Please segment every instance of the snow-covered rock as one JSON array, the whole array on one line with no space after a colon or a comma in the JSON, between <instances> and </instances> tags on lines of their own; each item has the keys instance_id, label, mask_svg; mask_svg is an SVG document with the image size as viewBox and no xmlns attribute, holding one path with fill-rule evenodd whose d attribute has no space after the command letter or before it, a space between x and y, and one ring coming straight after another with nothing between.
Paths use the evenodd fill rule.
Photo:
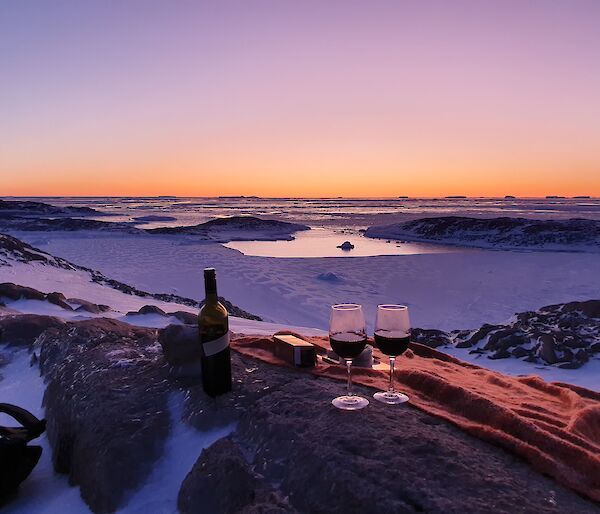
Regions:
<instances>
[{"instance_id":1,"label":"snow-covered rock","mask_svg":"<svg viewBox=\"0 0 600 514\"><path fill-rule=\"evenodd\" d=\"M488 219L453 216L418 219L397 224L372 226L365 231L364 235L372 238L397 239L431 242L488 248L582 251L600 252L600 221L584 219L554 220L539 220L504 217Z\"/></svg>"},{"instance_id":2,"label":"snow-covered rock","mask_svg":"<svg viewBox=\"0 0 600 514\"><path fill-rule=\"evenodd\" d=\"M339 248L346 251L354 249L354 245L349 241L345 241L345 242L338 246L337 248Z\"/></svg>"},{"instance_id":3,"label":"snow-covered rock","mask_svg":"<svg viewBox=\"0 0 600 514\"><path fill-rule=\"evenodd\" d=\"M83 216L89 215L98 216L105 215L105 213L89 207L68 206L64 207L60 207L45 203L32 201L14 200L4 200L0 199L0 213L4 215L50 216L72 215Z\"/></svg>"},{"instance_id":4,"label":"snow-covered rock","mask_svg":"<svg viewBox=\"0 0 600 514\"><path fill-rule=\"evenodd\" d=\"M47 382L45 398L48 437L53 450L53 463L56 471L68 474L70 483L80 487L82 497L95 513L112 512L123 503L127 493L140 486L149 475L154 462L160 456L169 427L169 415L167 407L168 386L165 380L167 370L159 347L156 343L156 330L133 327L127 324L105 318L71 323L48 329L36 340L36 352L39 356L39 366Z\"/></svg>"},{"instance_id":5,"label":"snow-covered rock","mask_svg":"<svg viewBox=\"0 0 600 514\"><path fill-rule=\"evenodd\" d=\"M311 230L305 225L276 220L259 218L252 216L235 216L214 219L207 222L192 226L164 227L146 230L154 234L177 234L192 235L204 240L223 243L233 241L258 240L270 241L275 240L293 240L293 234L298 231Z\"/></svg>"},{"instance_id":6,"label":"snow-covered rock","mask_svg":"<svg viewBox=\"0 0 600 514\"><path fill-rule=\"evenodd\" d=\"M500 325L485 324L477 330L455 330L450 333L438 330L413 329L413 340L434 347L452 344L458 348L469 348L471 353L485 354L491 359L519 358L529 362L553 365L567 369L577 369L600 354L600 299L546 306L536 311L517 313L508 324Z\"/></svg>"}]
</instances>

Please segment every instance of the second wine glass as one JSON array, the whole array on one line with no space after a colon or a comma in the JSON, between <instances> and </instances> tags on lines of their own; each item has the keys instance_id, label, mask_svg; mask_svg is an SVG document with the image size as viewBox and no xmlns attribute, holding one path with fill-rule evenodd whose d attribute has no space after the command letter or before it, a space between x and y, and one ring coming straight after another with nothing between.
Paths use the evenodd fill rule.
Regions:
<instances>
[{"instance_id":1,"label":"second wine glass","mask_svg":"<svg viewBox=\"0 0 600 514\"><path fill-rule=\"evenodd\" d=\"M381 402L389 404L396 404L403 403L409 400L408 396L402 393L396 392L394 388L394 377L395 359L407 350L410 340L410 323L408 307L402 305L390 304L378 305L375 325L374 340L375 344L380 351L389 357L390 364L389 381L389 386L387 391L374 393L374 398Z\"/></svg>"}]
</instances>

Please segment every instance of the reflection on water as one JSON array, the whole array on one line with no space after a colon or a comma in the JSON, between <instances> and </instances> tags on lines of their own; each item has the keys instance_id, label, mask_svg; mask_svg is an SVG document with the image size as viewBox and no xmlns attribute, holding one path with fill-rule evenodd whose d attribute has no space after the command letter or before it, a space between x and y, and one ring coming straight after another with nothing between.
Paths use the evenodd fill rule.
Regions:
<instances>
[{"instance_id":1,"label":"reflection on water","mask_svg":"<svg viewBox=\"0 0 600 514\"><path fill-rule=\"evenodd\" d=\"M385 255L405 255L473 251L473 250L457 247L420 243L401 242L367 238L355 231L338 231L321 228L315 228L309 231L298 232L295 239L291 241L241 241L224 244L224 246L237 250L246 255L255 256L292 258L297 257L351 257ZM336 247L349 240L355 247L351 250L343 250Z\"/></svg>"}]
</instances>

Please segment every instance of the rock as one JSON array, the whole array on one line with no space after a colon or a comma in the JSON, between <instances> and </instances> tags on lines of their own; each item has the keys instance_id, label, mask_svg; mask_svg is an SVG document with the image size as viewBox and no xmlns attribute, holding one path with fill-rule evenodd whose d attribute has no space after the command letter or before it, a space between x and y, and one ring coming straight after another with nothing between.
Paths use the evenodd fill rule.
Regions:
<instances>
[{"instance_id":1,"label":"rock","mask_svg":"<svg viewBox=\"0 0 600 514\"><path fill-rule=\"evenodd\" d=\"M499 217L495 218L481 218L457 216L443 216L417 219L388 225L371 226L366 231L364 236L385 239L405 239L466 245L476 247L508 249L539 248L571 251L578 250L597 252L600 247L600 220L582 219L554 220L538 220L526 218Z\"/></svg>"},{"instance_id":2,"label":"rock","mask_svg":"<svg viewBox=\"0 0 600 514\"><path fill-rule=\"evenodd\" d=\"M577 362L585 363L589 361L589 356L587 352L583 349L580 349L575 353L574 358Z\"/></svg>"},{"instance_id":3,"label":"rock","mask_svg":"<svg viewBox=\"0 0 600 514\"><path fill-rule=\"evenodd\" d=\"M257 491L261 486L261 479L250 468L238 446L227 437L218 441L202 452L200 456L183 482L179 493L177 503L179 511L184 514L222 513L223 514L236 513L253 503L257 496Z\"/></svg>"},{"instance_id":4,"label":"rock","mask_svg":"<svg viewBox=\"0 0 600 514\"><path fill-rule=\"evenodd\" d=\"M492 332L489 337L488 341L484 347L484 350L505 350L511 347L519 345L528 344L529 342L529 337L525 336L519 329L512 328L508 328Z\"/></svg>"},{"instance_id":5,"label":"rock","mask_svg":"<svg viewBox=\"0 0 600 514\"><path fill-rule=\"evenodd\" d=\"M26 299L43 301L46 298L45 294L32 288L23 286L17 285L13 283L2 283L0 286L0 298L3 297L13 300Z\"/></svg>"},{"instance_id":6,"label":"rock","mask_svg":"<svg viewBox=\"0 0 600 514\"><path fill-rule=\"evenodd\" d=\"M145 305L138 310L139 315L150 314L157 314L162 316L166 315L165 311L158 307L154 305Z\"/></svg>"},{"instance_id":7,"label":"rock","mask_svg":"<svg viewBox=\"0 0 600 514\"><path fill-rule=\"evenodd\" d=\"M62 293L58 292L53 292L46 295L46 300L51 303L60 307L66 310L73 310L73 308L67 303L66 298Z\"/></svg>"},{"instance_id":8,"label":"rock","mask_svg":"<svg viewBox=\"0 0 600 514\"><path fill-rule=\"evenodd\" d=\"M172 324L160 330L158 340L161 346L166 360L173 366L179 366L195 362L199 362L202 354L199 339L199 332L197 326L188 326L176 324Z\"/></svg>"},{"instance_id":9,"label":"rock","mask_svg":"<svg viewBox=\"0 0 600 514\"><path fill-rule=\"evenodd\" d=\"M565 304L563 308L563 312L573 312L575 311L583 313L585 316L593 318L600 318L600 300L588 300L590 301L578 302L573 302Z\"/></svg>"},{"instance_id":10,"label":"rock","mask_svg":"<svg viewBox=\"0 0 600 514\"><path fill-rule=\"evenodd\" d=\"M79 306L74 310L89 312L94 314L98 314L110 310L110 307L106 305L99 305L82 299L76 298L70 298L65 301L71 304L75 304Z\"/></svg>"},{"instance_id":11,"label":"rock","mask_svg":"<svg viewBox=\"0 0 600 514\"><path fill-rule=\"evenodd\" d=\"M351 413L336 410L329 405L330 399L343 392L343 383L324 380L308 380L291 372L287 382L252 402L252 407L245 410L235 435L235 441L244 447L251 468L263 475L266 482L277 485L279 496L287 498L290 506L300 512L343 514L348 513L483 512L514 512L517 504L520 512L594 512L596 507L530 469L528 465L500 449L476 440L452 426L411 407L392 410L387 406L372 401L367 412ZM548 489L555 491L556 506L547 503ZM370 397L372 390L356 386L357 393ZM259 379L263 377L261 368L251 375Z\"/></svg>"},{"instance_id":12,"label":"rock","mask_svg":"<svg viewBox=\"0 0 600 514\"><path fill-rule=\"evenodd\" d=\"M528 355L529 355L529 351L519 346L514 349L513 349L511 353L513 357L520 358L524 357Z\"/></svg>"},{"instance_id":13,"label":"rock","mask_svg":"<svg viewBox=\"0 0 600 514\"><path fill-rule=\"evenodd\" d=\"M431 329L413 328L411 331L411 341L423 344L432 348L436 348L443 345L447 345L451 343L451 339L448 333L435 329Z\"/></svg>"},{"instance_id":14,"label":"rock","mask_svg":"<svg viewBox=\"0 0 600 514\"><path fill-rule=\"evenodd\" d=\"M336 283L342 281L342 279L334 273L330 272L325 272L318 275L316 279L326 282Z\"/></svg>"},{"instance_id":15,"label":"rock","mask_svg":"<svg viewBox=\"0 0 600 514\"><path fill-rule=\"evenodd\" d=\"M504 349L502 349L497 351L492 355L487 357L490 359L494 360L507 358L511 356L511 354L508 350Z\"/></svg>"},{"instance_id":16,"label":"rock","mask_svg":"<svg viewBox=\"0 0 600 514\"><path fill-rule=\"evenodd\" d=\"M343 250L348 251L354 249L354 245L350 242L349 241L345 241L345 242L338 246L336 247Z\"/></svg>"},{"instance_id":17,"label":"rock","mask_svg":"<svg viewBox=\"0 0 600 514\"><path fill-rule=\"evenodd\" d=\"M198 314L193 313L185 311L178 311L167 314L173 317L185 324L192 325L197 325L198 321Z\"/></svg>"},{"instance_id":18,"label":"rock","mask_svg":"<svg viewBox=\"0 0 600 514\"><path fill-rule=\"evenodd\" d=\"M39 365L47 385L44 400L46 411L48 439L52 448L53 465L57 472L69 474L70 484L79 486L82 497L95 513L110 513L122 505L129 494L146 480L152 470L155 460L160 456L169 427L170 417L167 405L169 386L166 380L167 369L156 343L156 330L135 327L106 317L67 323L60 327L47 329L36 341L36 347L39 351Z\"/></svg>"},{"instance_id":19,"label":"rock","mask_svg":"<svg viewBox=\"0 0 600 514\"><path fill-rule=\"evenodd\" d=\"M308 226L299 224L270 219L263 219L252 216L233 216L229 217L217 218L197 225L189 226L163 227L145 230L152 234L181 234L194 235L201 239L224 243L238 240L292 240L294 232L310 230Z\"/></svg>"},{"instance_id":20,"label":"rock","mask_svg":"<svg viewBox=\"0 0 600 514\"><path fill-rule=\"evenodd\" d=\"M552 334L544 334L539 337L540 346L538 350L538 354L546 363L551 364L558 362L558 359L555 352L555 340Z\"/></svg>"},{"instance_id":21,"label":"rock","mask_svg":"<svg viewBox=\"0 0 600 514\"><path fill-rule=\"evenodd\" d=\"M13 346L25 346L30 347L41 333L50 328L59 328L64 326L65 322L55 317L42 315L28 314L18 314L0 317L0 342Z\"/></svg>"},{"instance_id":22,"label":"rock","mask_svg":"<svg viewBox=\"0 0 600 514\"><path fill-rule=\"evenodd\" d=\"M478 343L490 334L490 332L504 328L505 328L505 325L496 325L484 324L481 328L474 333L469 340L470 346L473 346Z\"/></svg>"}]
</instances>

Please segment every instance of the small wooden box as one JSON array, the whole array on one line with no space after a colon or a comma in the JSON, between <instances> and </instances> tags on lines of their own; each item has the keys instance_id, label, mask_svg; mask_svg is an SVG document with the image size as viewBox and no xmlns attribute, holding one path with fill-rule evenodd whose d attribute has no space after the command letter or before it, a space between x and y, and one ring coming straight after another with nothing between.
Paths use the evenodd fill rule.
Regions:
<instances>
[{"instance_id":1,"label":"small wooden box","mask_svg":"<svg viewBox=\"0 0 600 514\"><path fill-rule=\"evenodd\" d=\"M292 335L276 335L273 337L274 343L274 355L287 362L296 366L303 367L313 367L316 363L316 347L311 343Z\"/></svg>"}]
</instances>

